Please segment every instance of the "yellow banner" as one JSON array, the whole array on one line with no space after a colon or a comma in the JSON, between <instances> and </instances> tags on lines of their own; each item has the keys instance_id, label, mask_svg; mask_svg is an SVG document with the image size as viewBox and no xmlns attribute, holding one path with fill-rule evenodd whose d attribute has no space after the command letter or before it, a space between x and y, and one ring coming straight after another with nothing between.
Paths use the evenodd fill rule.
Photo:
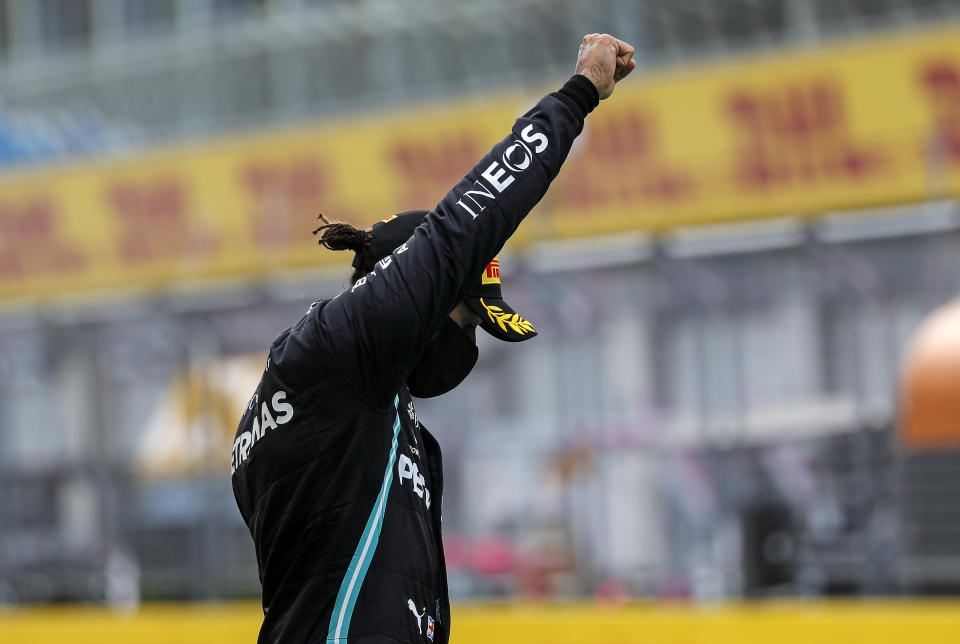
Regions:
<instances>
[{"instance_id":1,"label":"yellow banner","mask_svg":"<svg viewBox=\"0 0 960 644\"><path fill-rule=\"evenodd\" d=\"M728 604L707 606L651 604L603 605L582 603L550 604L511 603L493 606L461 604L453 606L451 641L460 644L522 643L527 644L817 644L942 644L955 641L960 625L957 602L906 601L818 602L775 602L752 604ZM22 608L0 613L0 642L43 644L50 642L78 644L134 643L141 644L253 643L262 622L262 610L257 602L226 604L148 604L134 613L113 613L102 607Z\"/></svg>"},{"instance_id":2,"label":"yellow banner","mask_svg":"<svg viewBox=\"0 0 960 644\"><path fill-rule=\"evenodd\" d=\"M960 26L931 31L657 74L636 73L593 114L554 187L513 242L744 219L907 202L960 195ZM318 250L310 234L316 213L366 226L388 214L410 208L431 208L536 98L504 95L387 116L347 118L325 125L153 153L139 158L9 174L0 179L0 301L28 301L60 294L114 288L158 290L177 281L225 276L261 277L278 271L339 262L347 269L349 258Z\"/></svg>"}]
</instances>

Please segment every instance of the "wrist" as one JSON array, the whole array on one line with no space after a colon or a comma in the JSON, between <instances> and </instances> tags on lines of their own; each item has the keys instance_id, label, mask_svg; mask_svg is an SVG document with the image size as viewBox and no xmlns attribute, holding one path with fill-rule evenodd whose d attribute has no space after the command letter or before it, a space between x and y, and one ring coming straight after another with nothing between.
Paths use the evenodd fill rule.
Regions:
<instances>
[{"instance_id":1,"label":"wrist","mask_svg":"<svg viewBox=\"0 0 960 644\"><path fill-rule=\"evenodd\" d=\"M599 91L595 84L585 74L577 73L570 78L558 91L551 94L564 102L583 120L599 103Z\"/></svg>"}]
</instances>

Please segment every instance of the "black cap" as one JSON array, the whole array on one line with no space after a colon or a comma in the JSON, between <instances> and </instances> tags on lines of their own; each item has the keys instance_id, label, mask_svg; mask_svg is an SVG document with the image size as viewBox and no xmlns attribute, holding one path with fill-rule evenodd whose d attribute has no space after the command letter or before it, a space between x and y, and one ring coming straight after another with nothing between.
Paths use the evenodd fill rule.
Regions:
<instances>
[{"instance_id":1,"label":"black cap","mask_svg":"<svg viewBox=\"0 0 960 644\"><path fill-rule=\"evenodd\" d=\"M537 335L533 325L521 316L503 299L501 287L499 259L495 257L486 267L477 281L468 288L465 300L468 305L481 319L481 328L498 339L514 342L527 340ZM429 212L424 210L417 210L397 214L376 223L372 227L370 244L363 251L357 252L352 264L354 268L366 272L372 271L377 261L390 254L410 238Z\"/></svg>"},{"instance_id":2,"label":"black cap","mask_svg":"<svg viewBox=\"0 0 960 644\"><path fill-rule=\"evenodd\" d=\"M465 300L468 305L481 319L481 328L491 335L501 340L515 342L527 340L537 335L532 323L520 316L502 297L499 260L496 256L484 270L478 283L469 288Z\"/></svg>"}]
</instances>

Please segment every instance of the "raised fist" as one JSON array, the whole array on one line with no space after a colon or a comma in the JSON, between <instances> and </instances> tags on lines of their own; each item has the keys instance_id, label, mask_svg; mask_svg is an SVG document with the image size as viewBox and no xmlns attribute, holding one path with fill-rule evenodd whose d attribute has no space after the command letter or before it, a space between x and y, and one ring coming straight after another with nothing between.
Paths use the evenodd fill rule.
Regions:
<instances>
[{"instance_id":1,"label":"raised fist","mask_svg":"<svg viewBox=\"0 0 960 644\"><path fill-rule=\"evenodd\" d=\"M594 33L585 36L579 50L575 73L584 75L596 86L601 100L609 97L612 93L616 83L627 75L636 67L636 62L632 58L634 51L634 47L608 34L598 34Z\"/></svg>"}]
</instances>

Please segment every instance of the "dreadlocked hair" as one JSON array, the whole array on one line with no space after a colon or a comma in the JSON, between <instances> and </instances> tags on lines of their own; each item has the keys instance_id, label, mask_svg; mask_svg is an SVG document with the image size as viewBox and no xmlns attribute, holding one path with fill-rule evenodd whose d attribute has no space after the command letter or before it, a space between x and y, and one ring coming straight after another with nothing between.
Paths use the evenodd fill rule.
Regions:
<instances>
[{"instance_id":1,"label":"dreadlocked hair","mask_svg":"<svg viewBox=\"0 0 960 644\"><path fill-rule=\"evenodd\" d=\"M363 252L370 244L372 240L372 235L369 231L358 229L348 223L340 222L329 222L322 213L316 217L325 223L313 231L313 235L319 235L318 244L328 249L336 251L348 250L358 253ZM354 283L366 273L360 269L356 269L351 277L351 282Z\"/></svg>"}]
</instances>

